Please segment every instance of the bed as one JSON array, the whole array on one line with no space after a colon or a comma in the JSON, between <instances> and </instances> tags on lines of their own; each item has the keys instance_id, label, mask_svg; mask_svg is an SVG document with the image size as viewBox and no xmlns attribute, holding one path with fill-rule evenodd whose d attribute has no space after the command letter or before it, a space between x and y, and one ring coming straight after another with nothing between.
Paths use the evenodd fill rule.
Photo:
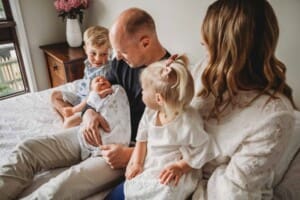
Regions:
<instances>
[{"instance_id":1,"label":"bed","mask_svg":"<svg viewBox=\"0 0 300 200\"><path fill-rule=\"evenodd\" d=\"M58 133L64 130L62 127L62 119L58 113L53 109L50 103L50 94L54 89L50 89L39 92L29 93L12 98L0 101L0 109L1 113L0 118L0 165L8 158L9 154L16 145L23 140L28 138ZM25 196L33 191L41 185L64 170L63 168L42 172L36 175L33 184L22 193L20 197ZM55 89L59 89L71 90L75 84L75 82L71 83L68 83ZM107 192L102 192L86 199L90 200L95 199L102 199Z\"/></svg>"},{"instance_id":2,"label":"bed","mask_svg":"<svg viewBox=\"0 0 300 200\"><path fill-rule=\"evenodd\" d=\"M11 150L21 141L27 138L56 133L63 131L61 118L58 114L50 105L50 94L55 89L50 89L39 92L31 93L0 101L0 109L1 113L0 120L0 164L2 164L8 157ZM296 121L296 128L286 152L284 156L280 162L289 162L290 164L288 169L279 169L280 173L285 174L280 182L276 187L274 192L275 196L274 199L278 200L282 199L286 200L293 199L300 199L300 154L298 150L300 146L300 112L295 112L297 120ZM30 193L40 185L59 173L65 169L57 169L55 170L43 172L37 175L36 176L33 185L24 191L21 196L24 196ZM103 196L108 192L101 192L86 199L103 199ZM68 83L57 88L62 89L71 90L74 85L74 81L73 83Z\"/></svg>"}]
</instances>

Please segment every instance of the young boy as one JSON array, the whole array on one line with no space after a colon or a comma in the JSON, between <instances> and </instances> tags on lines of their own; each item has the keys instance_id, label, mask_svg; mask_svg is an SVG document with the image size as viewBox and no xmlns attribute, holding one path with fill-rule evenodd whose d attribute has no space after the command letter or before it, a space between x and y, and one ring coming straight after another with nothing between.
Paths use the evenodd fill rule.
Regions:
<instances>
[{"instance_id":1,"label":"young boy","mask_svg":"<svg viewBox=\"0 0 300 200\"><path fill-rule=\"evenodd\" d=\"M70 109L85 100L89 92L89 88L90 82L94 77L99 76L105 76L107 71L109 67L108 63L109 53L111 47L109 42L108 29L100 26L93 26L84 31L84 49L87 55L87 58L84 63L85 64L84 75L83 79L75 83L74 91L54 91L51 96L51 101L54 107L59 113L63 117L64 123L64 127L67 128L75 125L79 125L81 121L81 118L79 114L75 115L74 116L75 112L79 112L82 110L74 109Z\"/></svg>"}]
</instances>

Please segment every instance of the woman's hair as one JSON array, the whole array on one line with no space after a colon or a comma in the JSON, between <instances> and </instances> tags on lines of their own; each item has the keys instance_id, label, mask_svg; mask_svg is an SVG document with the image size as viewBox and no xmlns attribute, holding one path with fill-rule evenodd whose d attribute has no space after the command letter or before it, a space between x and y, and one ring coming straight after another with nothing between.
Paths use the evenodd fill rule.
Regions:
<instances>
[{"instance_id":1,"label":"woman's hair","mask_svg":"<svg viewBox=\"0 0 300 200\"><path fill-rule=\"evenodd\" d=\"M173 60L170 64L166 65L166 60L161 61L151 64L143 70L140 77L143 84L151 85L155 92L160 94L163 97L167 104L168 108L175 109L182 109L189 104L192 99L194 95L194 85L192 76L187 68L188 64L188 58L184 55L182 55Z\"/></svg>"},{"instance_id":2,"label":"woman's hair","mask_svg":"<svg viewBox=\"0 0 300 200\"><path fill-rule=\"evenodd\" d=\"M292 94L292 89L286 84L286 68L284 64L275 57L275 52L279 35L279 29L276 16L270 4L265 0L218 0L209 6L202 27L202 36L209 52L209 58L208 65L202 75L202 82L204 87L198 95L206 97L211 94L215 97L213 114L217 116L229 104L235 105L234 98L237 94L239 90L255 90L259 92L257 96L249 102L249 104L263 94L267 94L272 98L276 98L276 93L282 93L289 99L294 107L296 107L293 101Z\"/></svg>"},{"instance_id":3,"label":"woman's hair","mask_svg":"<svg viewBox=\"0 0 300 200\"><path fill-rule=\"evenodd\" d=\"M110 48L111 46L109 40L109 32L107 28L100 26L90 26L84 33L83 39L85 44L86 45L90 45L99 47L104 45Z\"/></svg>"}]
</instances>

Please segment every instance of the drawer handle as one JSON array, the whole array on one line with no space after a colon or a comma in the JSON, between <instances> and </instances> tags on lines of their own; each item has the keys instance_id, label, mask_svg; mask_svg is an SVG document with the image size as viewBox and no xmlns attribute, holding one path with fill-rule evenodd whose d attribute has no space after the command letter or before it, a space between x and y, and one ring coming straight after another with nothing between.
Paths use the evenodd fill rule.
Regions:
<instances>
[{"instance_id":1,"label":"drawer handle","mask_svg":"<svg viewBox=\"0 0 300 200\"><path fill-rule=\"evenodd\" d=\"M57 71L58 70L58 66L56 65L53 66L54 71Z\"/></svg>"}]
</instances>

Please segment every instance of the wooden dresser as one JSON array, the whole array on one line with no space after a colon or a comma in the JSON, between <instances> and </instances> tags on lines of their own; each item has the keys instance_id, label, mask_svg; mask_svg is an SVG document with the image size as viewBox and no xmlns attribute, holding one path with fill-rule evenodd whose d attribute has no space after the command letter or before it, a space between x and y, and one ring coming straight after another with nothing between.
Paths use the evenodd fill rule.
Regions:
<instances>
[{"instance_id":1,"label":"wooden dresser","mask_svg":"<svg viewBox=\"0 0 300 200\"><path fill-rule=\"evenodd\" d=\"M82 47L75 48L67 46L67 43L60 43L56 44L52 44L40 46L43 51L45 55L51 83L51 87L55 87L62 84L73 81L77 79L83 78L84 64L84 60L86 59L86 55Z\"/></svg>"}]
</instances>

